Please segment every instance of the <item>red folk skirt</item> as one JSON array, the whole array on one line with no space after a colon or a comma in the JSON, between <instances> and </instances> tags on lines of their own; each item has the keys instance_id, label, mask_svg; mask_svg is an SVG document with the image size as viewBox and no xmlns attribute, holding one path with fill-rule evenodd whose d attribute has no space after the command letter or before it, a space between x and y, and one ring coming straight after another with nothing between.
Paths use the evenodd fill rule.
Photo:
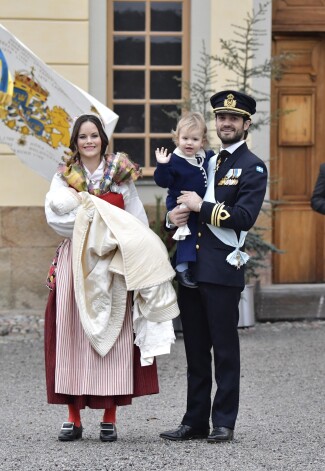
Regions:
<instances>
[{"instance_id":1,"label":"red folk skirt","mask_svg":"<svg viewBox=\"0 0 325 471\"><path fill-rule=\"evenodd\" d=\"M57 393L55 391L56 346L56 287L50 292L45 313L45 329L44 334L46 382L48 403L55 404L72 404L81 409L88 407L96 409L103 409L110 408L115 405L121 406L131 404L134 397L155 394L159 392L158 379L156 361L151 365L142 367L140 363L140 352L138 347L134 344L133 365L133 382L134 386L132 394L124 395L107 396L83 395L72 395ZM113 200L111 203L123 208L123 202ZM104 199L110 202L108 198Z\"/></svg>"}]
</instances>

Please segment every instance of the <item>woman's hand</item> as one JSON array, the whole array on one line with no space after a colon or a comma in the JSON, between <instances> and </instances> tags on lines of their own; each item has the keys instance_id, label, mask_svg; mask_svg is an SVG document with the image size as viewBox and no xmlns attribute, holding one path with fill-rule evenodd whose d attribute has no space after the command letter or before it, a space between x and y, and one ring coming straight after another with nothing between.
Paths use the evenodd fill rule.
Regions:
<instances>
[{"instance_id":1,"label":"woman's hand","mask_svg":"<svg viewBox=\"0 0 325 471\"><path fill-rule=\"evenodd\" d=\"M184 203L190 211L199 212L201 207L202 199L196 192L186 191L181 191L182 195L177 198L177 203L180 204Z\"/></svg>"}]
</instances>

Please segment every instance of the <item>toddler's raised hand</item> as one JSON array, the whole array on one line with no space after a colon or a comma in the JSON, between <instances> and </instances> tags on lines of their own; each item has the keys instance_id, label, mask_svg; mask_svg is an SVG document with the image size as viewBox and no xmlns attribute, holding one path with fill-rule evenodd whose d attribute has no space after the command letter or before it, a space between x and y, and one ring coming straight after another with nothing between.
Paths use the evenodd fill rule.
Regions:
<instances>
[{"instance_id":1,"label":"toddler's raised hand","mask_svg":"<svg viewBox=\"0 0 325 471\"><path fill-rule=\"evenodd\" d=\"M167 148L162 147L161 149L157 148L155 152L156 158L158 163L163 163L161 164L167 163L169 162L171 155L171 153L167 155Z\"/></svg>"}]
</instances>

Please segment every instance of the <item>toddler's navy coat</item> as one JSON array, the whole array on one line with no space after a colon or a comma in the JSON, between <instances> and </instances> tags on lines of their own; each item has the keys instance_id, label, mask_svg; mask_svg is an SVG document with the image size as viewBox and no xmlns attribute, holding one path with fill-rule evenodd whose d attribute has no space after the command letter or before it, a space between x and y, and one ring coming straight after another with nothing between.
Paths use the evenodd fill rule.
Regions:
<instances>
[{"instance_id":1,"label":"toddler's navy coat","mask_svg":"<svg viewBox=\"0 0 325 471\"><path fill-rule=\"evenodd\" d=\"M177 204L177 199L180 195L182 191L194 191L203 198L207 188L207 171L209 159L215 154L211 149L205 152L206 157L201 167L192 165L183 158L174 153L167 164L162 164L158 163L154 175L154 179L157 185L163 188L168 188L168 192L166 200L166 206L168 211L172 210ZM177 248L176 265L183 262L194 262L196 259L196 243L198 224L198 213L191 212L187 223L190 230L191 234L181 241L178 241Z\"/></svg>"}]
</instances>

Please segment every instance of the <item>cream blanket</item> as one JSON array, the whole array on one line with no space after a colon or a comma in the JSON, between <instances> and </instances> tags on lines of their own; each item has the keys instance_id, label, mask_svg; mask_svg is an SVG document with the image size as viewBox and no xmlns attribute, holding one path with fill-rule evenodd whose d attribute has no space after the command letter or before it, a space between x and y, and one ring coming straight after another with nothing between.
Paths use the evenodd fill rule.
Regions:
<instances>
[{"instance_id":1,"label":"cream blanket","mask_svg":"<svg viewBox=\"0 0 325 471\"><path fill-rule=\"evenodd\" d=\"M124 320L127 291L134 291L136 342L140 347L143 364L151 363L153 355L169 353L170 347L175 338L171 320L179 314L176 295L171 283L175 273L170 264L167 251L161 240L153 231L132 215L86 192L81 192L82 204L78 207L73 234L73 263L75 295L83 328L93 347L101 356L105 356L112 347L120 332Z\"/></svg>"}]
</instances>

